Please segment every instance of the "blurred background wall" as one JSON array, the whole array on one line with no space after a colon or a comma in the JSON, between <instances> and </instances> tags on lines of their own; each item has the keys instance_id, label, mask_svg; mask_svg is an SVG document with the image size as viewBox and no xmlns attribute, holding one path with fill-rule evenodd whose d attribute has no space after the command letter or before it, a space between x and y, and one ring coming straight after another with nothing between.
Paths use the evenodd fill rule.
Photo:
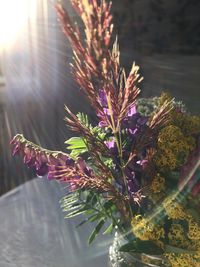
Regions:
<instances>
[{"instance_id":1,"label":"blurred background wall","mask_svg":"<svg viewBox=\"0 0 200 267\"><path fill-rule=\"evenodd\" d=\"M24 12L18 12L18 16L25 16L23 26L13 39L8 42L4 40L0 48L0 172L0 195L35 176L22 163L22 159L12 158L10 152L9 141L16 133L23 133L25 137L49 149L60 150L65 149L64 142L71 134L66 127L63 119L65 115L64 104L68 105L74 112L83 111L92 115L92 111L71 78L69 65L72 54L69 44L62 33L56 18L54 7L55 0L19 0L17 9ZM114 15L115 31L118 35L120 43L122 63L128 71L134 59L141 68L141 72L145 79L142 85L142 96L158 95L162 90L167 90L179 99L184 101L192 113L200 113L199 101L200 97L199 85L200 81L200 0L114 0L112 10ZM0 1L0 11L6 14L6 21L0 23L4 30L11 23L11 28L15 28L16 5L10 0ZM73 20L77 19L70 6L70 0L62 0L63 4L68 8Z\"/></svg>"}]
</instances>

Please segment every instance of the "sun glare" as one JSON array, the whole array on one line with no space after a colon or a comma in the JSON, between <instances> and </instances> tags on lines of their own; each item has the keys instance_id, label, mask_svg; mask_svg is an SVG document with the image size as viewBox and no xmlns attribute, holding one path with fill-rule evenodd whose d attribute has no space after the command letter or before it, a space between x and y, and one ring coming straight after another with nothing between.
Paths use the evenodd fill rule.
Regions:
<instances>
[{"instance_id":1,"label":"sun glare","mask_svg":"<svg viewBox=\"0 0 200 267\"><path fill-rule=\"evenodd\" d=\"M0 0L0 47L5 47L12 44L16 38L26 25L28 17L29 17L29 4L30 0Z\"/></svg>"}]
</instances>

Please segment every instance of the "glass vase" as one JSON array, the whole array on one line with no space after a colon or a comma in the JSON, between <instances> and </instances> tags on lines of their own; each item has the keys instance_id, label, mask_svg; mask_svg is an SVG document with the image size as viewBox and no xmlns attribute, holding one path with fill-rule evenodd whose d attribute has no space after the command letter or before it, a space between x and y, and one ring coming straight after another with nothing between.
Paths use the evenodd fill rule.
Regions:
<instances>
[{"instance_id":1,"label":"glass vase","mask_svg":"<svg viewBox=\"0 0 200 267\"><path fill-rule=\"evenodd\" d=\"M142 253L121 252L120 253L119 248L125 243L125 239L121 236L119 232L116 232L114 238L113 242L109 249L109 267L160 267L164 267L168 266L165 263L164 259L159 255L160 256L153 255L149 255Z\"/></svg>"}]
</instances>

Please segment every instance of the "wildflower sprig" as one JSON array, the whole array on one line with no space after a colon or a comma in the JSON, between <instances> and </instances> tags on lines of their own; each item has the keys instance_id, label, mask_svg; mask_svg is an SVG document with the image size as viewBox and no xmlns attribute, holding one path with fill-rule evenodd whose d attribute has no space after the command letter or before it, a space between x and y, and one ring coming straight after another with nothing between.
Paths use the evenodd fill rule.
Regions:
<instances>
[{"instance_id":1,"label":"wildflower sprig","mask_svg":"<svg viewBox=\"0 0 200 267\"><path fill-rule=\"evenodd\" d=\"M120 53L117 38L113 45L111 44L113 27L110 2L103 0L71 0L72 5L83 23L85 40L77 24L72 22L68 13L61 4L57 4L56 9L63 31L70 43L73 51L73 61L71 65L73 77L85 95L96 115L97 124L91 123L87 115L80 113L76 115L65 105L66 115L65 121L69 129L76 135L65 142L68 153L52 151L42 148L25 139L22 135L16 135L11 143L13 147L13 155L20 154L29 168L33 168L38 176L46 176L49 180L54 179L64 183L67 189L66 195L61 202L62 207L68 218L84 214L85 218L79 225L89 222L97 222L89 238L90 244L100 232L109 233L117 226L128 242L120 250L127 252L157 254L161 255L170 267L187 266L197 267L199 262L200 241L199 236L199 216L194 209L200 204L194 203L194 196L198 197L200 190L200 118L187 113L184 105L165 93L160 96L149 99L139 99L140 90L139 85L143 78L139 75L139 68L134 62L128 76L120 63ZM157 257L151 257L151 262ZM193 259L194 264L190 265Z\"/></svg>"}]
</instances>

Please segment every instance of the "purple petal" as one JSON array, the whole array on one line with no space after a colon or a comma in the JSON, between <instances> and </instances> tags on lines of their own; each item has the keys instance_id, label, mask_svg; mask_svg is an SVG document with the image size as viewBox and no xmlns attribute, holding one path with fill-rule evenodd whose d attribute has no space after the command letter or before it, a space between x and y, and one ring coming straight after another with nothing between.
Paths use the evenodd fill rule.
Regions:
<instances>
[{"instance_id":1,"label":"purple petal","mask_svg":"<svg viewBox=\"0 0 200 267\"><path fill-rule=\"evenodd\" d=\"M104 121L100 121L98 125L100 128L107 127L108 125L108 123Z\"/></svg>"},{"instance_id":2,"label":"purple petal","mask_svg":"<svg viewBox=\"0 0 200 267\"><path fill-rule=\"evenodd\" d=\"M39 177L44 176L48 173L48 168L47 163L46 165L45 163L40 166L41 167L36 168L36 172L37 176L41 176Z\"/></svg>"},{"instance_id":3,"label":"purple petal","mask_svg":"<svg viewBox=\"0 0 200 267\"><path fill-rule=\"evenodd\" d=\"M109 149L114 148L115 144L114 138L113 140L105 142L106 145Z\"/></svg>"},{"instance_id":4,"label":"purple petal","mask_svg":"<svg viewBox=\"0 0 200 267\"><path fill-rule=\"evenodd\" d=\"M74 166L74 162L75 163L73 159L68 157L66 160L66 165L69 166Z\"/></svg>"},{"instance_id":5,"label":"purple petal","mask_svg":"<svg viewBox=\"0 0 200 267\"><path fill-rule=\"evenodd\" d=\"M52 180L56 178L55 177L58 173L56 171L56 167L54 165L50 165L49 167L48 165L48 173L47 178L48 180Z\"/></svg>"},{"instance_id":6,"label":"purple petal","mask_svg":"<svg viewBox=\"0 0 200 267\"><path fill-rule=\"evenodd\" d=\"M148 160L144 160L146 159L138 161L137 160L137 164L141 165L144 170L148 164Z\"/></svg>"},{"instance_id":7,"label":"purple petal","mask_svg":"<svg viewBox=\"0 0 200 267\"><path fill-rule=\"evenodd\" d=\"M27 166L30 168L31 168L35 167L36 163L36 158L30 158L30 160L26 162Z\"/></svg>"},{"instance_id":8,"label":"purple petal","mask_svg":"<svg viewBox=\"0 0 200 267\"><path fill-rule=\"evenodd\" d=\"M105 90L101 89L103 90L99 90L99 102L103 107L107 107L108 106L107 101L106 93Z\"/></svg>"},{"instance_id":9,"label":"purple petal","mask_svg":"<svg viewBox=\"0 0 200 267\"><path fill-rule=\"evenodd\" d=\"M83 159L79 158L77 161L77 167L88 176L91 176L92 172L92 169L87 166L85 161Z\"/></svg>"},{"instance_id":10,"label":"purple petal","mask_svg":"<svg viewBox=\"0 0 200 267\"><path fill-rule=\"evenodd\" d=\"M21 147L21 146L18 142L18 144L14 146L12 153L13 157L14 156L20 153Z\"/></svg>"},{"instance_id":11,"label":"purple petal","mask_svg":"<svg viewBox=\"0 0 200 267\"><path fill-rule=\"evenodd\" d=\"M130 117L137 113L136 106L137 105L133 105L130 109L128 113L128 117Z\"/></svg>"}]
</instances>

